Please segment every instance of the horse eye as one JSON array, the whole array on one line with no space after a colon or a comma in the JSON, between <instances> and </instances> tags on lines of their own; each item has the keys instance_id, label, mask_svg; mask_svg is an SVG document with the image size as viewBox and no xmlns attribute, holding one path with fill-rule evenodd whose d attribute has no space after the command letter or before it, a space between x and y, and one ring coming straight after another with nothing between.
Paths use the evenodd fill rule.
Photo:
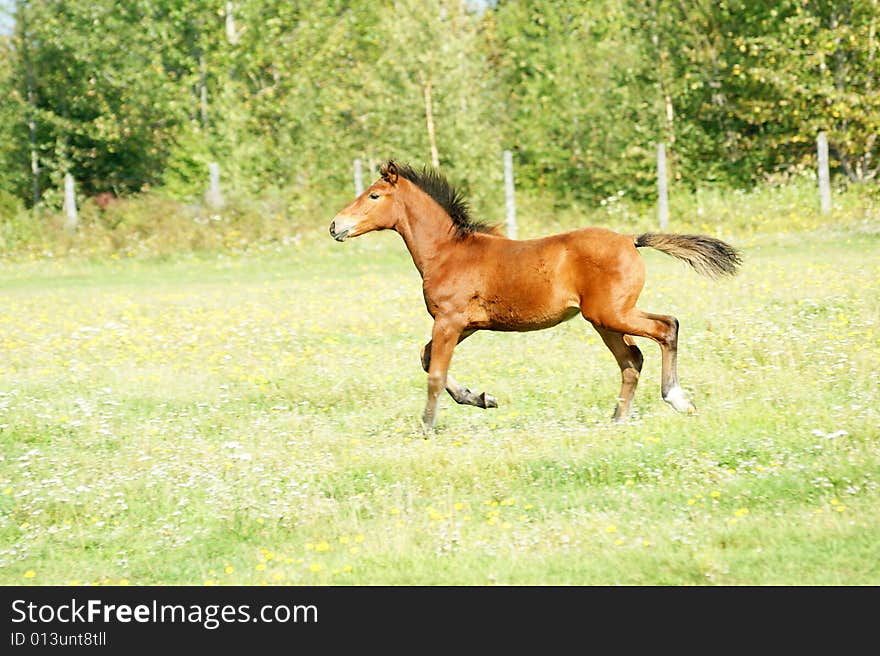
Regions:
<instances>
[{"instance_id":1,"label":"horse eye","mask_svg":"<svg viewBox=\"0 0 880 656\"><path fill-rule=\"evenodd\" d=\"M371 193L369 196L370 199L376 200L380 197L379 194L375 193Z\"/></svg>"}]
</instances>

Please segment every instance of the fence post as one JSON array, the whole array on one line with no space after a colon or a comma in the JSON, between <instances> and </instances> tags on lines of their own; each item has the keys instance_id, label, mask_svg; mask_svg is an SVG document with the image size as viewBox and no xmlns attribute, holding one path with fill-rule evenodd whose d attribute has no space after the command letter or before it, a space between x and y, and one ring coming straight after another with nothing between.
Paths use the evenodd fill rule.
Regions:
<instances>
[{"instance_id":1,"label":"fence post","mask_svg":"<svg viewBox=\"0 0 880 656\"><path fill-rule=\"evenodd\" d=\"M210 162L208 166L209 172L209 188L206 194L206 201L209 206L215 209L223 208L224 201L220 185L220 173L219 164L215 162Z\"/></svg>"},{"instance_id":2,"label":"fence post","mask_svg":"<svg viewBox=\"0 0 880 656\"><path fill-rule=\"evenodd\" d=\"M668 193L667 170L666 152L664 143L659 143L657 154L657 177L658 199L658 213L660 230L665 230L668 225Z\"/></svg>"},{"instance_id":3,"label":"fence post","mask_svg":"<svg viewBox=\"0 0 880 656\"><path fill-rule=\"evenodd\" d=\"M364 192L362 169L362 160L359 158L355 158L353 163L354 169L354 179L355 195L359 196Z\"/></svg>"},{"instance_id":4,"label":"fence post","mask_svg":"<svg viewBox=\"0 0 880 656\"><path fill-rule=\"evenodd\" d=\"M507 236L512 239L517 239L516 211L515 207L513 163L512 152L506 149L503 154L504 164L505 184L506 216L506 228Z\"/></svg>"},{"instance_id":5,"label":"fence post","mask_svg":"<svg viewBox=\"0 0 880 656\"><path fill-rule=\"evenodd\" d=\"M75 185L73 177L69 172L65 174L64 183L64 208L66 216L65 229L69 232L74 232L78 224L78 216L76 202Z\"/></svg>"},{"instance_id":6,"label":"fence post","mask_svg":"<svg viewBox=\"0 0 880 656\"><path fill-rule=\"evenodd\" d=\"M828 214L831 210L831 196L827 136L826 132L822 131L818 133L817 143L818 155L818 178L820 195L821 213Z\"/></svg>"}]
</instances>

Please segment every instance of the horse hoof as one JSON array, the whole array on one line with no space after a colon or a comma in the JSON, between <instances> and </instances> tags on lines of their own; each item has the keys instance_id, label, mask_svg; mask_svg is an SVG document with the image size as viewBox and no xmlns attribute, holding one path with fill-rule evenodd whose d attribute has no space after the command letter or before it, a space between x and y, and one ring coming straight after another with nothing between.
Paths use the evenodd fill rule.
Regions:
<instances>
[{"instance_id":1,"label":"horse hoof","mask_svg":"<svg viewBox=\"0 0 880 656\"><path fill-rule=\"evenodd\" d=\"M435 415L425 413L422 418L421 425L423 437L425 440L433 436L435 432Z\"/></svg>"},{"instance_id":2,"label":"horse hoof","mask_svg":"<svg viewBox=\"0 0 880 656\"><path fill-rule=\"evenodd\" d=\"M663 400L668 403L678 412L686 414L696 414L696 409L692 402L686 397L684 390L681 387L677 386L669 390Z\"/></svg>"},{"instance_id":3,"label":"horse hoof","mask_svg":"<svg viewBox=\"0 0 880 656\"><path fill-rule=\"evenodd\" d=\"M497 402L494 396L490 394L482 393L480 397L481 403L481 407L485 409L492 408L497 408Z\"/></svg>"}]
</instances>

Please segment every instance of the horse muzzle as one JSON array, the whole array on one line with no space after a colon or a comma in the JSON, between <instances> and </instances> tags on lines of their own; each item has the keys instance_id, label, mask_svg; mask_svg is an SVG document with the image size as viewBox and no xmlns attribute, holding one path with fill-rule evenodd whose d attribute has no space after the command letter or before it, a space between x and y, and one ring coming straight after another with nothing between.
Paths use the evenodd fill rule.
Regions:
<instances>
[{"instance_id":1,"label":"horse muzzle","mask_svg":"<svg viewBox=\"0 0 880 656\"><path fill-rule=\"evenodd\" d=\"M340 226L341 229L337 229L336 221L335 220L331 222L329 229L330 234L336 241L340 242L344 241L351 231L351 226L345 227Z\"/></svg>"}]
</instances>

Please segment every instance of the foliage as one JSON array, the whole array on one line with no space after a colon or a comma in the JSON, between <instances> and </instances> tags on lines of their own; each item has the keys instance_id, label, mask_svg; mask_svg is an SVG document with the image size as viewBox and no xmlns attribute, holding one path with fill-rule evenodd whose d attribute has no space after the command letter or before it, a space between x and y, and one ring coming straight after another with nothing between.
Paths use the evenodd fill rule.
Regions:
<instances>
[{"instance_id":1,"label":"foliage","mask_svg":"<svg viewBox=\"0 0 880 656\"><path fill-rule=\"evenodd\" d=\"M595 203L622 190L641 198L651 193L654 183L654 145L658 135L644 90L632 67L637 54L632 21L616 3L555 2L548 0L532 0L528 2L501 4L495 17L497 37L494 47L497 66L508 94L510 125L506 128L505 141L517 144L519 178L528 186L550 190L563 196Z\"/></svg>"},{"instance_id":2,"label":"foliage","mask_svg":"<svg viewBox=\"0 0 880 656\"><path fill-rule=\"evenodd\" d=\"M677 176L693 185L706 178L742 185L765 177L796 172L815 165L816 134L822 130L828 131L835 167L855 183L876 177L880 147L875 140L880 126L877 83L880 68L877 1L783 0L770 4L739 0L720 2L704 0L685 4L652 0L636 0L630 3L643 31L652 34L652 39L642 41L645 60L653 56L660 63L653 77L669 91L674 111L667 124L667 138L676 144Z\"/></svg>"},{"instance_id":3,"label":"foliage","mask_svg":"<svg viewBox=\"0 0 880 656\"><path fill-rule=\"evenodd\" d=\"M515 150L518 191L525 196L539 195L557 206L598 206L616 197L643 204L654 199L656 142L666 142L674 187L696 190L709 183L737 188L798 174L814 167L816 132L828 131L834 170L850 183L877 177L880 127L878 1L777 0L769 5L748 0L674 2L670 0L584 1L511 0L488 3L413 0L300 3L263 0L232 2L69 0L21 0L14 4L15 33L0 45L4 53L0 67L0 189L31 204L35 185L46 207L60 207L59 187L65 172L74 174L82 198L110 190L121 197L162 187L161 194L191 203L205 193L207 163L220 161L224 187L234 195L256 197L282 189L301 203L320 205L351 186L351 161L358 156L368 165L368 179L380 162L392 156L419 164L431 161L425 117L425 91L430 88L441 169L464 186L481 216L501 218L501 150ZM32 155L40 168L35 180L31 170Z\"/></svg>"},{"instance_id":4,"label":"foliage","mask_svg":"<svg viewBox=\"0 0 880 656\"><path fill-rule=\"evenodd\" d=\"M0 37L0 97L6 100L0 102L0 196L14 195L22 199L28 198L28 155L22 135L26 134L25 113L21 97L16 88L15 71L13 65L13 50L8 40ZM3 201L0 205L0 218L10 216L10 208L9 201Z\"/></svg>"},{"instance_id":5,"label":"foliage","mask_svg":"<svg viewBox=\"0 0 880 656\"><path fill-rule=\"evenodd\" d=\"M173 83L175 75L163 62L162 34L150 14L151 3L132 2L118 3L106 0L95 2L64 2L54 1L19 3L14 44L21 60L18 84L19 105L35 115L37 127L36 147L41 165L40 187L59 186L65 172L71 172L85 194L111 190L122 193L141 190L157 183L176 126L181 120L180 89Z\"/></svg>"}]
</instances>

